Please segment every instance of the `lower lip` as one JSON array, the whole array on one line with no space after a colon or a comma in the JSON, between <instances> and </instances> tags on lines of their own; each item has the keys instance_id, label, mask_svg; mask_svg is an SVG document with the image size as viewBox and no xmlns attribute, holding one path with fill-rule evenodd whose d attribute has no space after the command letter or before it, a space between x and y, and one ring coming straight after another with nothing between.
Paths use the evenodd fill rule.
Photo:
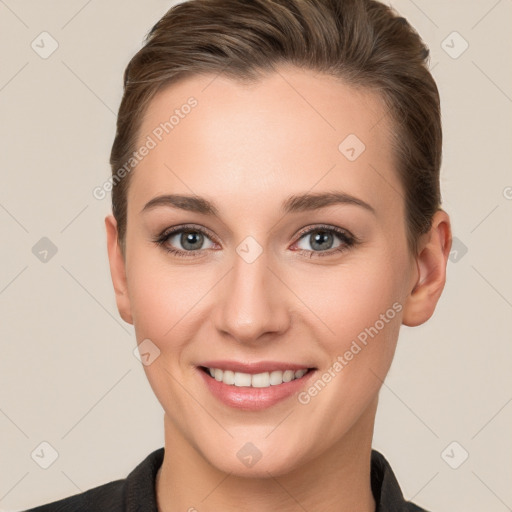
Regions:
<instances>
[{"instance_id":1,"label":"lower lip","mask_svg":"<svg viewBox=\"0 0 512 512\"><path fill-rule=\"evenodd\" d=\"M289 382L271 386L264 388L240 387L226 384L213 378L199 367L197 369L211 393L226 405L237 409L257 411L273 406L279 402L296 394L304 387L317 370L310 370L302 377Z\"/></svg>"}]
</instances>

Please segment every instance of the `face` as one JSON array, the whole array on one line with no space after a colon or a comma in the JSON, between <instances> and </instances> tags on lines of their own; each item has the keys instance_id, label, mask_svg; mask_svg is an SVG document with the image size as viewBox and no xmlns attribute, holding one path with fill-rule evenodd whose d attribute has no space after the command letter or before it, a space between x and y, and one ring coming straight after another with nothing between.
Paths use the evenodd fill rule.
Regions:
<instances>
[{"instance_id":1,"label":"face","mask_svg":"<svg viewBox=\"0 0 512 512\"><path fill-rule=\"evenodd\" d=\"M138 344L144 341L153 361L144 368L153 390L165 410L166 420L181 439L214 466L235 474L285 473L336 447L356 430L371 429L378 391L392 361L407 299L417 280L417 263L407 249L403 189L397 175L389 137L390 125L380 98L374 93L353 88L330 77L291 68L284 68L248 86L220 76L196 76L164 89L151 102L140 131L138 148L152 139L151 147L133 172L129 186L125 260L114 262L120 313L134 324ZM261 454L261 460L252 468L240 463L242 446L250 455ZM215 374L228 382L217 381L202 369L212 364L228 371ZM172 129L161 127L175 113ZM305 375L293 373L298 369L310 369Z\"/></svg>"}]
</instances>

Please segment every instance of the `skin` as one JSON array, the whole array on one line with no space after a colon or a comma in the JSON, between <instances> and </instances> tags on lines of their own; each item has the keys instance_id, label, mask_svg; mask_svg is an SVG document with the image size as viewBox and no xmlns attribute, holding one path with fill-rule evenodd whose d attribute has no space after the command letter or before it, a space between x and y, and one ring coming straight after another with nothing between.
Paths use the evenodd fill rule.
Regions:
<instances>
[{"instance_id":1,"label":"skin","mask_svg":"<svg viewBox=\"0 0 512 512\"><path fill-rule=\"evenodd\" d=\"M165 455L156 486L159 511L195 510L200 512L281 510L374 512L376 506L370 488L370 451L379 390L391 364L401 325L416 326L431 318L445 283L451 236L449 216L441 209L435 214L430 232L422 236L418 255L408 253L403 189L395 171L389 136L391 126L381 99L375 93L352 88L334 78L284 66L253 84L244 85L222 76L193 76L164 89L151 102L140 131L139 143L192 95L199 103L137 166L129 188L125 255L119 247L115 218L105 218L110 266L118 309L123 319L134 325L138 343L149 338L161 354L144 369L155 394L164 409ZM212 359L288 361L318 368L318 375L325 373L365 328L372 326L396 302L402 308L307 405L292 397L262 411L244 411L228 407L210 395L195 366ZM291 195L341 190L372 205L375 213L355 204L336 204L310 211L281 214L281 203ZM164 229L188 223L204 228L212 235L197 243L194 257L177 257L153 241ZM219 218L163 205L141 212L148 201L157 196L170 193L202 196L217 205ZM360 241L342 252L332 252L344 241L333 234L332 246L313 246L315 231L300 235L303 229L322 225L344 228ZM337 148L348 134L356 134L367 148L355 161L349 161ZM235 250L248 235L261 246L262 254L249 264ZM249 441L263 454L253 467L244 466L235 454ZM178 234L167 241L167 245L185 251Z\"/></svg>"}]
</instances>

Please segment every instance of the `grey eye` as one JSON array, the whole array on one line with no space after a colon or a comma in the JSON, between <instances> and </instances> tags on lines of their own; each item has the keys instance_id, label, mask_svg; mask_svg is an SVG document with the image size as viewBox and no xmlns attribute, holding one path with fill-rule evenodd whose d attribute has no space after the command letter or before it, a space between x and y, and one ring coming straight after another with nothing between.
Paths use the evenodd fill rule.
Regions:
<instances>
[{"instance_id":1,"label":"grey eye","mask_svg":"<svg viewBox=\"0 0 512 512\"><path fill-rule=\"evenodd\" d=\"M196 230L182 230L171 235L168 239L168 244L175 246L178 244L178 250L192 251L204 249L203 245L205 241L209 240L204 234ZM208 247L210 247L214 244L210 241L211 245Z\"/></svg>"},{"instance_id":2,"label":"grey eye","mask_svg":"<svg viewBox=\"0 0 512 512\"><path fill-rule=\"evenodd\" d=\"M327 250L337 247L342 244L340 242L336 245L334 245L335 241L335 238L340 238L340 236L331 231L323 229L316 229L302 236L298 243L298 247L301 249L318 251ZM301 245L302 241L306 241L306 246ZM308 243L311 247L306 247Z\"/></svg>"}]
</instances>

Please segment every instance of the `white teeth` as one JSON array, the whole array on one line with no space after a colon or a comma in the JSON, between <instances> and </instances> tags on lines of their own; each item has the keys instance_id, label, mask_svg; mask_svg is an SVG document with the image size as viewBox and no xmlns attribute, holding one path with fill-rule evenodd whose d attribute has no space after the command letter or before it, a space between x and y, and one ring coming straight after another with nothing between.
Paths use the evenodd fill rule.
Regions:
<instances>
[{"instance_id":1,"label":"white teeth","mask_svg":"<svg viewBox=\"0 0 512 512\"><path fill-rule=\"evenodd\" d=\"M246 386L251 386L251 377L253 377L249 374L242 373L238 372L235 372L234 377L234 385L239 387ZM218 371L222 372L222 369Z\"/></svg>"},{"instance_id":2,"label":"white teeth","mask_svg":"<svg viewBox=\"0 0 512 512\"><path fill-rule=\"evenodd\" d=\"M228 385L232 385L240 387L250 387L265 388L273 385L279 385L302 377L307 373L308 369L302 369L295 371L291 370L267 372L256 374L250 374L239 372L235 372L228 370L223 370L215 368L208 368L210 375L218 381Z\"/></svg>"},{"instance_id":3,"label":"white teeth","mask_svg":"<svg viewBox=\"0 0 512 512\"><path fill-rule=\"evenodd\" d=\"M291 370L286 370L283 374L283 382L290 382L295 376L295 372Z\"/></svg>"},{"instance_id":4,"label":"white teeth","mask_svg":"<svg viewBox=\"0 0 512 512\"><path fill-rule=\"evenodd\" d=\"M270 374L270 384L273 385L278 385L282 383L283 382L282 375L283 377L283 372L279 371L272 371Z\"/></svg>"},{"instance_id":5,"label":"white teeth","mask_svg":"<svg viewBox=\"0 0 512 512\"><path fill-rule=\"evenodd\" d=\"M223 372L223 379L222 377L223 382L230 385L234 385L235 383L235 374L233 371L227 370Z\"/></svg>"},{"instance_id":6,"label":"white teeth","mask_svg":"<svg viewBox=\"0 0 512 512\"><path fill-rule=\"evenodd\" d=\"M257 387L261 388L270 386L270 377L268 372L264 373L263 373L252 375L252 379L251 381L252 387Z\"/></svg>"}]
</instances>

